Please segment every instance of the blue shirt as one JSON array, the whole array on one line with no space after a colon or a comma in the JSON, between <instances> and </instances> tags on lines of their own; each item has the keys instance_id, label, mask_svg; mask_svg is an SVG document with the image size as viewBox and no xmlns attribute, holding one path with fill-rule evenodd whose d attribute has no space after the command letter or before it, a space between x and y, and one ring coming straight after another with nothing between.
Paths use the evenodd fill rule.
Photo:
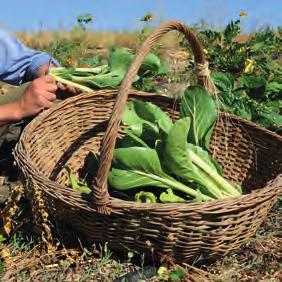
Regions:
<instances>
[{"instance_id":1,"label":"blue shirt","mask_svg":"<svg viewBox=\"0 0 282 282\"><path fill-rule=\"evenodd\" d=\"M46 53L42 52L33 50L27 47L14 36L4 31L0 30L0 81L6 82L10 84L18 85L28 81L32 80L37 77L36 72L39 67L44 64L48 64L51 56ZM59 63L53 58L51 58L54 65L59 66Z\"/></svg>"}]
</instances>

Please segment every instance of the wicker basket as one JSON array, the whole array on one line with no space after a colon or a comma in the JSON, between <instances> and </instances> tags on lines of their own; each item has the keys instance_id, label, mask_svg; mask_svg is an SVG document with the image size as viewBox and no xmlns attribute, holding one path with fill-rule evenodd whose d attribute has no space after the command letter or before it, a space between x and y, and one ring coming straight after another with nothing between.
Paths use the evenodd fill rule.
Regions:
<instances>
[{"instance_id":1,"label":"wicker basket","mask_svg":"<svg viewBox=\"0 0 282 282\"><path fill-rule=\"evenodd\" d=\"M18 165L27 181L26 190L31 198L35 212L45 206L48 213L56 222L58 226L63 226L77 232L81 241L89 243L107 243L112 250L122 251L130 249L159 256L167 256L178 262L188 262L200 256L205 259L215 258L236 249L254 235L270 209L274 204L281 189L281 177L282 139L279 135L258 127L253 123L225 113L220 113L221 121L217 123L212 138L211 151L214 157L223 167L224 176L231 181L238 181L244 188L244 195L223 200L215 200L210 202L185 204L144 204L117 199L108 195L107 180L116 139L123 135L120 121L127 99L143 99L157 104L174 118L178 119L179 111L173 109L173 100L168 97L130 90L132 79L138 70L143 58L149 51L154 42L162 35L171 30L177 30L183 33L191 45L195 56L196 63L204 65L205 59L195 35L183 24L172 21L163 25L145 41L135 58L119 90L103 90L70 98L35 118L25 129L16 147L15 154ZM100 154L100 160L97 178L93 180L91 200L85 198L65 185L67 178L63 165L68 164L74 172L83 167L85 158L90 149ZM206 78L198 73L198 82L203 85ZM43 201L35 200L40 195Z\"/></svg>"}]
</instances>

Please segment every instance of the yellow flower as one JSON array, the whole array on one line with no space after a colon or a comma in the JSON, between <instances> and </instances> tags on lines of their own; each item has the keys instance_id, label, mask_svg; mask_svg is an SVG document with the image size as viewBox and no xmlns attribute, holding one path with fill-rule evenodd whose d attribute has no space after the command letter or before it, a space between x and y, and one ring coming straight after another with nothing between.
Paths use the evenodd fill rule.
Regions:
<instances>
[{"instance_id":1,"label":"yellow flower","mask_svg":"<svg viewBox=\"0 0 282 282\"><path fill-rule=\"evenodd\" d=\"M241 11L239 15L242 19L243 18L247 17L247 15L246 11Z\"/></svg>"},{"instance_id":2,"label":"yellow flower","mask_svg":"<svg viewBox=\"0 0 282 282\"><path fill-rule=\"evenodd\" d=\"M208 53L207 49L203 49L203 52L206 56Z\"/></svg>"},{"instance_id":3,"label":"yellow flower","mask_svg":"<svg viewBox=\"0 0 282 282\"><path fill-rule=\"evenodd\" d=\"M254 70L255 64L256 64L254 60L250 59L246 59L245 63L245 67L244 72L246 74L251 74Z\"/></svg>"}]
</instances>

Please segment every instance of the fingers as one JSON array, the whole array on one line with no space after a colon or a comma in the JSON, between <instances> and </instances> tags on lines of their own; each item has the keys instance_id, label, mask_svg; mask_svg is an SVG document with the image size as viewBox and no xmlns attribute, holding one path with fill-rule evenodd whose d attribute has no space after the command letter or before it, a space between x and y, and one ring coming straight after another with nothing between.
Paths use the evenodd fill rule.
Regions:
<instances>
[{"instance_id":1,"label":"fingers","mask_svg":"<svg viewBox=\"0 0 282 282\"><path fill-rule=\"evenodd\" d=\"M52 105L53 104L51 100L49 100L47 96L48 96L46 92L45 95L40 95L42 96L38 97L37 104L38 109L43 109L50 108Z\"/></svg>"},{"instance_id":2,"label":"fingers","mask_svg":"<svg viewBox=\"0 0 282 282\"><path fill-rule=\"evenodd\" d=\"M57 85L59 90L66 91L66 89L67 89L65 85L61 83L58 83Z\"/></svg>"},{"instance_id":3,"label":"fingers","mask_svg":"<svg viewBox=\"0 0 282 282\"><path fill-rule=\"evenodd\" d=\"M45 92L42 94L44 97L45 98L49 101L54 102L52 101L56 100L56 95L54 93L50 92Z\"/></svg>"},{"instance_id":4,"label":"fingers","mask_svg":"<svg viewBox=\"0 0 282 282\"><path fill-rule=\"evenodd\" d=\"M55 83L50 83L46 84L45 90L49 91L47 92L51 92L55 93L57 91L58 87Z\"/></svg>"},{"instance_id":5,"label":"fingers","mask_svg":"<svg viewBox=\"0 0 282 282\"><path fill-rule=\"evenodd\" d=\"M47 83L50 83L55 84L55 80L52 76L48 75L46 75L39 78L41 79L41 80Z\"/></svg>"},{"instance_id":6,"label":"fingers","mask_svg":"<svg viewBox=\"0 0 282 282\"><path fill-rule=\"evenodd\" d=\"M82 92L78 89L70 85L65 85L61 83L58 83L57 85L59 90L65 92L69 92L70 94L74 94L74 95L79 93Z\"/></svg>"},{"instance_id":7,"label":"fingers","mask_svg":"<svg viewBox=\"0 0 282 282\"><path fill-rule=\"evenodd\" d=\"M67 85L69 86L66 87L66 91L68 91L74 94L78 94L80 91L80 90L72 86Z\"/></svg>"}]
</instances>

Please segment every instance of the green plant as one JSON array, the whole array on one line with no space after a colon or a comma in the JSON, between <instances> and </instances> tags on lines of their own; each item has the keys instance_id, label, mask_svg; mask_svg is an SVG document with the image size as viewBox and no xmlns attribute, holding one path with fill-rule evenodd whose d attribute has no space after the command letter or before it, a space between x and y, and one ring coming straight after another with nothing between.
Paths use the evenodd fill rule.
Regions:
<instances>
[{"instance_id":1,"label":"green plant","mask_svg":"<svg viewBox=\"0 0 282 282\"><path fill-rule=\"evenodd\" d=\"M89 25L93 20L93 18L91 14L90 13L86 13L82 15L79 15L77 18L78 27L79 26L82 30L86 30L87 25Z\"/></svg>"},{"instance_id":2,"label":"green plant","mask_svg":"<svg viewBox=\"0 0 282 282\"><path fill-rule=\"evenodd\" d=\"M220 91L218 95L221 102L221 109L238 115L246 119L251 120L268 129L281 133L282 125L282 117L280 113L282 94L282 82L278 80L268 81L263 77L259 76L244 75L240 76L237 79L229 73L212 72L212 78L215 84Z\"/></svg>"},{"instance_id":3,"label":"green plant","mask_svg":"<svg viewBox=\"0 0 282 282\"><path fill-rule=\"evenodd\" d=\"M241 194L240 187L232 185L221 176L221 169L218 163L211 158L206 150L209 146L210 137L217 117L216 105L209 93L202 88L198 87L190 87L185 91L185 95L181 102L181 119L174 124L165 112L155 105L151 103L135 100L128 103L122 119L123 124L127 126L126 135L117 145L113 157L111 169L108 180L112 189L120 191L135 191L139 188L150 186L150 190L135 192L135 200L142 202L149 202L153 203L158 201L165 202L206 201L214 199L218 199L228 196L237 196ZM95 155L91 160L97 164L98 160ZM201 102L205 110L201 106Z\"/></svg>"},{"instance_id":4,"label":"green plant","mask_svg":"<svg viewBox=\"0 0 282 282\"><path fill-rule=\"evenodd\" d=\"M71 85L85 92L91 92L95 89L108 88L116 88L121 82L127 70L133 59L133 54L123 48L113 48L110 53L107 65L101 65L90 68L52 68L50 73L56 81L63 83L67 85ZM143 79L147 79L151 76L165 74L164 65L158 57L154 54L150 54L145 57L137 76L135 77L134 82L138 81L138 88L142 88ZM148 85L148 80L146 82Z\"/></svg>"},{"instance_id":5,"label":"green plant","mask_svg":"<svg viewBox=\"0 0 282 282\"><path fill-rule=\"evenodd\" d=\"M281 28L278 28L277 31L267 28L261 32L256 32L244 40L238 40L241 32L241 20L240 19L233 21L233 20L228 23L223 30L203 29L198 31L198 37L204 50L211 69L223 72L229 72L236 76L244 73L247 74L253 74L263 76L267 78L274 77L281 77L281 64L279 64L279 58L281 57L282 51L281 43L282 41ZM184 40L181 43L183 47L190 49L190 48ZM189 67L193 67L192 63Z\"/></svg>"}]
</instances>

